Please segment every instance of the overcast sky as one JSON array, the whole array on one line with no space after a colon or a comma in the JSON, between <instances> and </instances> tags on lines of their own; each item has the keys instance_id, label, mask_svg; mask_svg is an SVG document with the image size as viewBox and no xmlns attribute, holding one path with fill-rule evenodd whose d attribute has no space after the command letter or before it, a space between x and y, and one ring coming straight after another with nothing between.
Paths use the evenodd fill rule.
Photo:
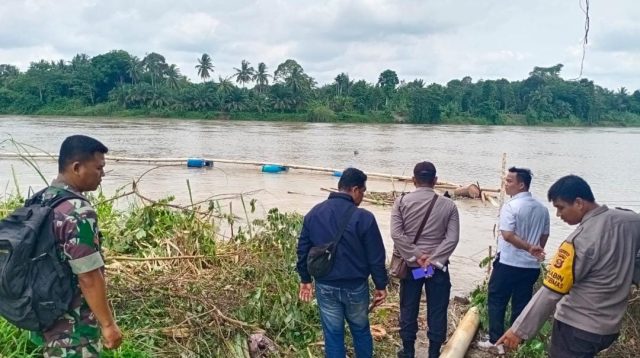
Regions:
<instances>
[{"instance_id":1,"label":"overcast sky","mask_svg":"<svg viewBox=\"0 0 640 358\"><path fill-rule=\"evenodd\" d=\"M265 61L271 72L287 58L293 58L321 84L332 82L338 73L345 72L352 78L376 82L379 73L386 69L395 70L400 78L408 81L416 78L444 84L452 79L469 75L475 80L505 78L515 80L526 78L534 66L565 65L561 77L571 80L579 75L585 17L578 0L336 0L332 1L312 0L232 0L218 1L196 0L3 0L0 9L0 63L11 63L25 70L31 61L69 59L78 52L93 56L115 49L122 49L142 58L146 53L157 52L179 66L183 74L197 82L195 61L204 51L212 56L215 69L214 77L231 75L244 58L254 66ZM589 41L582 75L607 88L617 89L623 86L632 91L640 88L640 2L636 0L591 0Z\"/></svg>"}]
</instances>

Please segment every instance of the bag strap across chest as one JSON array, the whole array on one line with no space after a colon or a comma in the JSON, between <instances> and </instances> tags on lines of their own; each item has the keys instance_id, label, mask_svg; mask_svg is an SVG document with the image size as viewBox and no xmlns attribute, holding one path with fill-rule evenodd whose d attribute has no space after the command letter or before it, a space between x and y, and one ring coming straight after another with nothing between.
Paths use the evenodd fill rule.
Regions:
<instances>
[{"instance_id":1,"label":"bag strap across chest","mask_svg":"<svg viewBox=\"0 0 640 358\"><path fill-rule=\"evenodd\" d=\"M435 194L429 205L425 215L422 221L414 239L413 242L414 246L416 244L419 238L422 233L428 219L429 218L438 196L439 195Z\"/></svg>"}]
</instances>

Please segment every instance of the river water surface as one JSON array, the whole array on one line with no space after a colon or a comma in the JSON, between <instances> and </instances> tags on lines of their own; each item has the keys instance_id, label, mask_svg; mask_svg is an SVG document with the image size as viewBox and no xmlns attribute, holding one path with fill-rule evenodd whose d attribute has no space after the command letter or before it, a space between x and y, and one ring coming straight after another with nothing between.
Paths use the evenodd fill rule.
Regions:
<instances>
[{"instance_id":1,"label":"river water surface","mask_svg":"<svg viewBox=\"0 0 640 358\"><path fill-rule=\"evenodd\" d=\"M436 164L440 180L464 184L478 182L482 187L499 188L502 153L507 153L507 165L530 167L534 173L532 193L548 205L551 215L551 234L547 250L549 257L572 229L556 217L553 209L545 200L546 191L553 181L566 174L578 174L590 182L598 203L640 210L640 128L563 128L472 126L438 126L395 124L340 124L218 121L191 120L0 116L0 141L9 138L56 154L63 138L74 133L95 136L110 148L109 155L129 157L200 157L272 162L336 168L355 166L366 171L409 176L416 161L429 160ZM213 169L189 169L185 166L165 167L149 172L141 182L141 191L147 196L157 198L174 194L178 203L187 203L189 199L187 183L189 179L195 201L218 194L253 192L249 197L257 199L257 217L263 216L269 208L305 213L328 195L319 188L337 187L337 178L328 175L292 170L284 174L262 174L259 167L215 164ZM487 255L489 245L495 246L493 228L499 209L475 200L458 200L461 219L461 241L452 258L451 271L454 293L463 294L485 278L484 270L478 267L478 262ZM18 160L0 158L0 195L14 190L12 169L22 189L44 185L33 169ZM109 194L154 166L144 164L108 163L102 188ZM363 203L363 207L375 213L389 252L392 246L389 232L389 208ZM368 183L369 191L410 190L412 185L372 178ZM39 165L48 178L54 178L58 167L53 161L39 160ZM238 200L233 201L234 214L244 215ZM12 144L5 142L0 151L16 151ZM223 227L220 235L228 235L228 228Z\"/></svg>"}]
</instances>

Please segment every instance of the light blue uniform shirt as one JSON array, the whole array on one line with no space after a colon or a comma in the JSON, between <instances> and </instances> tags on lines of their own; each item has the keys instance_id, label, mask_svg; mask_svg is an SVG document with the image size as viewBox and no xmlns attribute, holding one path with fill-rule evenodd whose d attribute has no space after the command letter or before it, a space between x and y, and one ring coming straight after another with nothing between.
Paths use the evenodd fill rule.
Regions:
<instances>
[{"instance_id":1,"label":"light blue uniform shirt","mask_svg":"<svg viewBox=\"0 0 640 358\"><path fill-rule=\"evenodd\" d=\"M518 237L532 245L540 245L540 235L549 234L550 226L550 222L549 213L546 207L539 201L532 197L531 192L520 192L502 207L500 215L499 230L514 232ZM511 266L523 268L539 268L540 265L536 258L524 250L515 247L503 239L501 234L498 241L498 250L500 254L500 263Z\"/></svg>"}]
</instances>

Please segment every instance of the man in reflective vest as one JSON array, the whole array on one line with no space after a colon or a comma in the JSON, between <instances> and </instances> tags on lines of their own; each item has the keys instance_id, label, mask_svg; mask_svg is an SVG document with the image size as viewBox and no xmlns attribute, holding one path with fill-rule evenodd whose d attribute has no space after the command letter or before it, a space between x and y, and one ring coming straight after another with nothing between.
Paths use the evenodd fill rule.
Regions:
<instances>
[{"instance_id":1,"label":"man in reflective vest","mask_svg":"<svg viewBox=\"0 0 640 358\"><path fill-rule=\"evenodd\" d=\"M627 305L640 247L640 215L627 210L613 209L597 204L591 189L585 180L575 175L562 177L552 185L548 192L548 198L557 210L557 216L570 225L578 225L574 232L565 239L555 256L550 262L543 285L514 323L498 342L509 348L516 348L523 340L533 337L555 308L555 317L549 352L551 358L592 357L612 344L618 336Z\"/></svg>"}]
</instances>

